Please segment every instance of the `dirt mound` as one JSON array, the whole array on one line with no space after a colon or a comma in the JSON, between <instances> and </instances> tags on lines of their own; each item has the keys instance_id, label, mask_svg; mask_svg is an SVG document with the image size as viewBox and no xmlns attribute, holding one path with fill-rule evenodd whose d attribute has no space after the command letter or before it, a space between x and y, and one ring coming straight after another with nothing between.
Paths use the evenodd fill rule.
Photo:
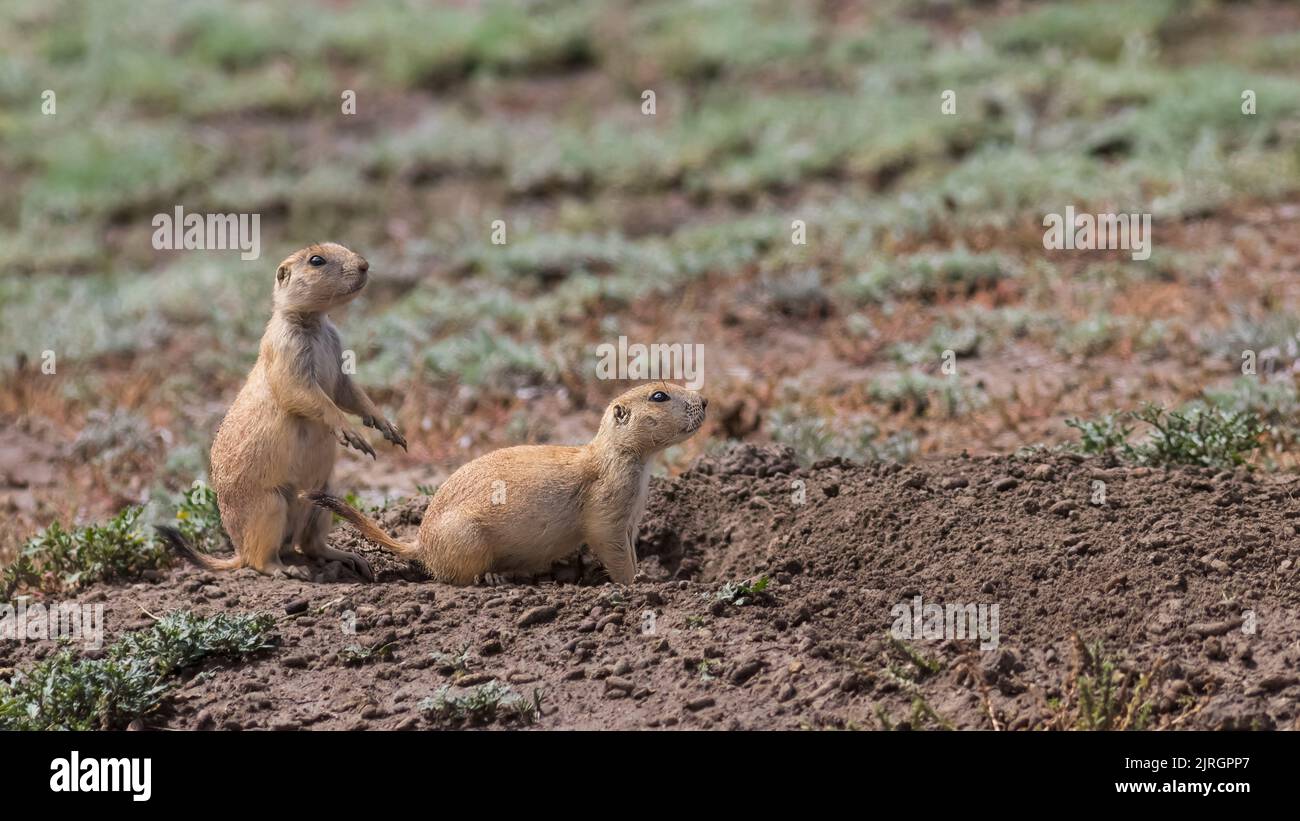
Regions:
<instances>
[{"instance_id":1,"label":"dirt mound","mask_svg":"<svg viewBox=\"0 0 1300 821\"><path fill-rule=\"evenodd\" d=\"M594 561L574 560L540 583L458 588L422 581L418 572L373 551L379 583L356 584L339 567L326 567L318 584L178 569L153 583L91 589L82 599L105 601L109 637L167 609L292 611L281 622L282 648L269 656L191 678L148 723L158 726L228 728L416 728L473 724L554 728L662 727L798 728L1134 726L1228 728L1295 728L1300 636L1296 478L1196 469L1134 469L1059 454L951 459L907 466L826 461L802 470L784 448L734 445L672 480L654 480L639 545L645 579L624 590L604 583ZM926 638L927 605L960 606L996 629L993 637ZM412 539L427 499L417 498L381 513L384 525ZM49 648L10 644L0 666L26 663ZM354 550L357 539L340 525L333 543ZM909 618L919 596L923 618Z\"/></svg>"}]
</instances>

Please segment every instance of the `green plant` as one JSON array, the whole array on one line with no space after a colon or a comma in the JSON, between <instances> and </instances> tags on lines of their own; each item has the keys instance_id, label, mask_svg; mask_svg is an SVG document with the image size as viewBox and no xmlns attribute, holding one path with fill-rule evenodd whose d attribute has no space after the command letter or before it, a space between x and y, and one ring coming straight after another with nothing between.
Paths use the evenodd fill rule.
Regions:
<instances>
[{"instance_id":1,"label":"green plant","mask_svg":"<svg viewBox=\"0 0 1300 821\"><path fill-rule=\"evenodd\" d=\"M52 657L16 674L10 682L0 682L0 730L88 730L121 729L135 719L156 711L175 684L175 674L213 658L239 659L275 646L273 617L263 614L220 614L204 617L185 610L165 615L149 628L128 634L97 659L79 659L66 647Z\"/></svg>"},{"instance_id":2,"label":"green plant","mask_svg":"<svg viewBox=\"0 0 1300 821\"><path fill-rule=\"evenodd\" d=\"M891 648L914 666L920 679L938 673L942 668L942 662L938 659L931 658L925 655L908 643L891 635L888 638ZM895 675L907 680L911 680L911 676L891 665L890 669Z\"/></svg>"},{"instance_id":3,"label":"green plant","mask_svg":"<svg viewBox=\"0 0 1300 821\"><path fill-rule=\"evenodd\" d=\"M434 666L439 672L448 675L467 672L473 657L469 644L464 644L456 653L440 652L435 652L431 654Z\"/></svg>"},{"instance_id":4,"label":"green plant","mask_svg":"<svg viewBox=\"0 0 1300 821\"><path fill-rule=\"evenodd\" d=\"M1255 415L1263 427L1266 446L1276 454L1291 451L1300 439L1300 391L1290 377L1267 381L1259 377L1240 377L1230 386L1220 390L1207 390L1203 396L1206 404L1223 412Z\"/></svg>"},{"instance_id":5,"label":"green plant","mask_svg":"<svg viewBox=\"0 0 1300 821\"><path fill-rule=\"evenodd\" d=\"M142 507L128 507L104 523L66 530L57 522L27 541L15 561L0 574L0 592L6 600L20 587L49 591L69 591L97 581L136 578L145 570L166 567L171 557L142 522Z\"/></svg>"},{"instance_id":6,"label":"green plant","mask_svg":"<svg viewBox=\"0 0 1300 821\"><path fill-rule=\"evenodd\" d=\"M441 687L434 696L422 700L418 706L421 711L434 718L478 725L488 724L499 720L505 722L515 721L526 724L534 723L542 714L542 696L540 690L534 689L530 699L517 694L507 686L493 681L467 690L457 692L452 686Z\"/></svg>"},{"instance_id":7,"label":"green plant","mask_svg":"<svg viewBox=\"0 0 1300 821\"><path fill-rule=\"evenodd\" d=\"M228 543L228 537L223 529L215 491L202 480L195 480L190 489L183 494L176 513L177 527L193 545L203 552L210 552Z\"/></svg>"},{"instance_id":8,"label":"green plant","mask_svg":"<svg viewBox=\"0 0 1300 821\"><path fill-rule=\"evenodd\" d=\"M1144 697L1159 672L1159 664L1148 673L1133 678L1133 674L1119 673L1113 660L1104 655L1100 642L1090 646L1085 645L1076 637L1076 655L1075 690L1078 699L1076 725L1077 729L1094 730L1143 730L1149 724L1154 708L1152 702Z\"/></svg>"},{"instance_id":9,"label":"green plant","mask_svg":"<svg viewBox=\"0 0 1300 821\"><path fill-rule=\"evenodd\" d=\"M1113 451L1127 446L1127 440L1134 427L1122 424L1123 414L1108 414L1095 420L1068 419L1065 424L1080 431L1080 440L1076 447L1084 454L1098 455Z\"/></svg>"},{"instance_id":10,"label":"green plant","mask_svg":"<svg viewBox=\"0 0 1300 821\"><path fill-rule=\"evenodd\" d=\"M938 714L934 709L923 697L918 694L913 697L910 727L915 730L922 730L932 725L944 730L952 730L956 729L952 723Z\"/></svg>"},{"instance_id":11,"label":"green plant","mask_svg":"<svg viewBox=\"0 0 1300 821\"><path fill-rule=\"evenodd\" d=\"M357 644L348 645L339 652L339 657L343 664L349 666L360 666L376 660L387 659L392 657L396 642L381 642L369 646Z\"/></svg>"},{"instance_id":12,"label":"green plant","mask_svg":"<svg viewBox=\"0 0 1300 821\"><path fill-rule=\"evenodd\" d=\"M1117 452L1122 457L1139 464L1163 466L1183 464L1227 468L1243 464L1251 453L1259 448L1265 427L1256 414L1248 411L1230 411L1193 404L1183 411L1169 410L1151 404L1128 414L1108 416L1092 423L1073 419L1066 424L1080 431L1082 437L1077 449L1087 453ZM1120 422L1120 418L1129 418L1148 425L1151 431L1146 439L1135 444L1127 440L1133 428Z\"/></svg>"},{"instance_id":13,"label":"green plant","mask_svg":"<svg viewBox=\"0 0 1300 821\"><path fill-rule=\"evenodd\" d=\"M771 602L772 594L766 591L772 581L766 576L761 576L755 579L738 582L726 582L715 594L716 600L739 607L751 604Z\"/></svg>"},{"instance_id":14,"label":"green plant","mask_svg":"<svg viewBox=\"0 0 1300 821\"><path fill-rule=\"evenodd\" d=\"M160 569L171 565L171 556L144 521L146 510L138 505L124 509L105 523L67 529L57 522L27 541L14 561L0 572L0 600L8 599L20 588L49 592L74 591L95 582L138 578L144 571ZM197 479L180 498L175 516L178 528L200 551L211 552L229 542L222 526L214 489Z\"/></svg>"},{"instance_id":15,"label":"green plant","mask_svg":"<svg viewBox=\"0 0 1300 821\"><path fill-rule=\"evenodd\" d=\"M1259 420L1254 414L1246 412L1231 412L1195 406L1183 412L1167 411L1149 404L1135 414L1135 418L1150 425L1153 431L1148 441L1135 449L1142 461L1149 464L1192 464L1215 467L1229 467L1242 464L1250 453L1259 447L1259 437L1263 430Z\"/></svg>"}]
</instances>

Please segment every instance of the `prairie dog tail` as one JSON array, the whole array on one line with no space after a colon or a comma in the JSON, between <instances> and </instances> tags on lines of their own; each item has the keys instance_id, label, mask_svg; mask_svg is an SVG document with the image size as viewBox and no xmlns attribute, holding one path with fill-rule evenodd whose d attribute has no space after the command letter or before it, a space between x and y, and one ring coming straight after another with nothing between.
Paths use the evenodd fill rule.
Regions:
<instances>
[{"instance_id":1,"label":"prairie dog tail","mask_svg":"<svg viewBox=\"0 0 1300 821\"><path fill-rule=\"evenodd\" d=\"M175 554L199 567L210 570L228 570L243 567L244 563L241 556L237 553L233 556L225 559L220 559L201 553L192 546L176 528L164 525L154 527L168 546Z\"/></svg>"},{"instance_id":2,"label":"prairie dog tail","mask_svg":"<svg viewBox=\"0 0 1300 821\"><path fill-rule=\"evenodd\" d=\"M318 507L335 513L351 524L363 538L386 549L404 559L413 560L418 557L419 552L416 546L401 542L391 537L372 519L356 509L340 498L321 491L299 494Z\"/></svg>"}]
</instances>

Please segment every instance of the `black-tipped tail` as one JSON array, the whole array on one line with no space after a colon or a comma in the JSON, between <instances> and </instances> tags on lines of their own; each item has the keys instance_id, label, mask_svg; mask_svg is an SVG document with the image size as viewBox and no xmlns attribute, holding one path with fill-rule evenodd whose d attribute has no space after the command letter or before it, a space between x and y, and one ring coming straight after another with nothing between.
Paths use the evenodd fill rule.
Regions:
<instances>
[{"instance_id":1,"label":"black-tipped tail","mask_svg":"<svg viewBox=\"0 0 1300 821\"><path fill-rule=\"evenodd\" d=\"M391 537L374 520L357 510L342 499L322 491L317 491L300 494L318 507L335 513L353 526L363 538L392 552L405 559L413 559L418 557L418 551L414 546L403 543Z\"/></svg>"},{"instance_id":2,"label":"black-tipped tail","mask_svg":"<svg viewBox=\"0 0 1300 821\"><path fill-rule=\"evenodd\" d=\"M228 559L217 559L199 552L184 536L177 528L166 525L156 525L155 529L172 552L181 558L200 568L211 570L233 569L241 566L242 562L237 555Z\"/></svg>"}]
</instances>

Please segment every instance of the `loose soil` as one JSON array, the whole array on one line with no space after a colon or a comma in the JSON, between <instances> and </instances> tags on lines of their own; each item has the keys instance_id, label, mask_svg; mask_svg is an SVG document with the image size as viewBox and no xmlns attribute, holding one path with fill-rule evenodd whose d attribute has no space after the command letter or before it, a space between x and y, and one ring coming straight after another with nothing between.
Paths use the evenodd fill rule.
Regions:
<instances>
[{"instance_id":1,"label":"loose soil","mask_svg":"<svg viewBox=\"0 0 1300 821\"><path fill-rule=\"evenodd\" d=\"M674 478L654 480L638 546L644 579L625 589L608 584L590 556L558 566L547 579L458 588L423 580L418 571L361 545L347 526L335 527L333 545L364 551L378 570L375 584L361 583L336 564L313 568L317 582L262 578L251 572L209 573L181 566L144 583L88 588L78 599L105 603L108 641L168 610L274 612L281 618L279 648L243 662L211 664L194 672L145 723L146 727L232 729L421 729L457 726L419 706L446 685L453 695L495 681L526 698L541 696L541 714L529 724L502 713L479 726L560 729L655 728L940 728L1022 729L1078 726L1082 691L1105 675L1118 686L1113 721L1159 728L1270 729L1300 726L1300 603L1296 569L1300 561L1300 477L1235 471L1136 468L1054 452L862 466L834 459L799 469L786 449L734 443ZM896 606L919 597L927 604L998 604L1000 641L990 650L973 640L892 637ZM381 521L401 537L412 538L427 499L417 497L383 511ZM52 651L48 643L0 644L0 667L23 666ZM718 600L723 584L764 577L771 584L742 605ZM1096 648L1113 666L1101 674L1085 665ZM355 647L376 651L358 661Z\"/></svg>"}]
</instances>

